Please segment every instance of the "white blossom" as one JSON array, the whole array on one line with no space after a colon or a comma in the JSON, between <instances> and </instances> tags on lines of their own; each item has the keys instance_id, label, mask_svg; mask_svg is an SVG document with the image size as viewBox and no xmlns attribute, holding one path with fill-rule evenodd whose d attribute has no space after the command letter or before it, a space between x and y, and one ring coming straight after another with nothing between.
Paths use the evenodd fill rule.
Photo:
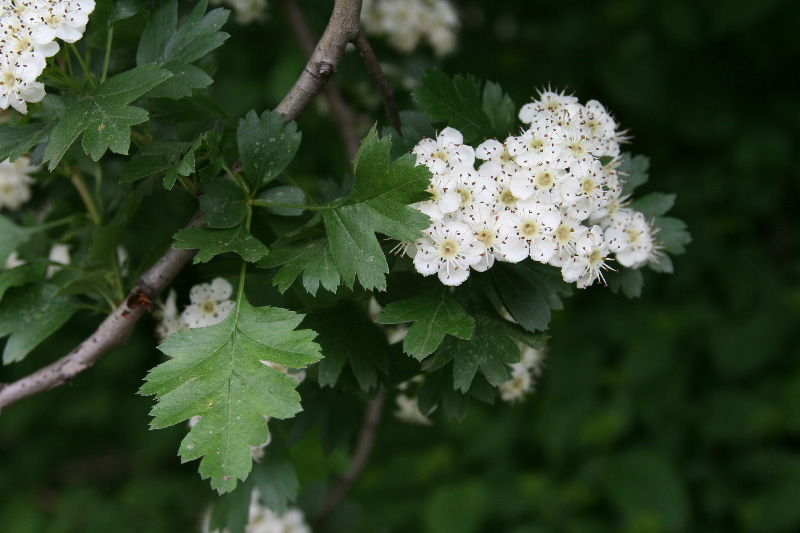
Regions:
<instances>
[{"instance_id":1,"label":"white blossom","mask_svg":"<svg viewBox=\"0 0 800 533\"><path fill-rule=\"evenodd\" d=\"M438 274L439 279L443 284L452 286L459 285L465 281L469 275L470 266L479 262L485 248L482 242L478 240L468 226L461 222L451 220L435 223L423 233L423 237L416 241L417 252L414 258L414 264L418 272L424 275Z\"/></svg>"},{"instance_id":2,"label":"white blossom","mask_svg":"<svg viewBox=\"0 0 800 533\"><path fill-rule=\"evenodd\" d=\"M395 400L397 405L397 410L392 414L399 420L407 423L425 425L432 425L433 423L431 419L420 411L417 396L411 397L401 393L396 396Z\"/></svg>"},{"instance_id":3,"label":"white blossom","mask_svg":"<svg viewBox=\"0 0 800 533\"><path fill-rule=\"evenodd\" d=\"M427 41L436 56L442 57L452 52L456 45L456 33L460 25L457 13L449 0L365 0L362 7L361 20L366 32L373 35L385 36L393 47L402 53L412 53L422 41Z\"/></svg>"},{"instance_id":4,"label":"white blossom","mask_svg":"<svg viewBox=\"0 0 800 533\"><path fill-rule=\"evenodd\" d=\"M234 307L236 303L229 299L232 293L232 285L223 278L217 277L209 283L195 285L190 291L190 303L181 314L181 321L190 328L205 327L217 324L223 321Z\"/></svg>"},{"instance_id":5,"label":"white blossom","mask_svg":"<svg viewBox=\"0 0 800 533\"><path fill-rule=\"evenodd\" d=\"M54 244L50 250L48 258L51 262L67 266L71 264L70 249L70 245L66 244ZM62 269L59 265L51 265L47 267L46 278L48 279L52 278L54 274Z\"/></svg>"},{"instance_id":6,"label":"white blossom","mask_svg":"<svg viewBox=\"0 0 800 533\"><path fill-rule=\"evenodd\" d=\"M30 186L33 182L29 174L38 170L38 167L30 165L28 157L21 157L12 163L7 159L0 162L0 209L5 208L14 211L18 210L22 205L30 200L31 196L31 191Z\"/></svg>"}]
</instances>

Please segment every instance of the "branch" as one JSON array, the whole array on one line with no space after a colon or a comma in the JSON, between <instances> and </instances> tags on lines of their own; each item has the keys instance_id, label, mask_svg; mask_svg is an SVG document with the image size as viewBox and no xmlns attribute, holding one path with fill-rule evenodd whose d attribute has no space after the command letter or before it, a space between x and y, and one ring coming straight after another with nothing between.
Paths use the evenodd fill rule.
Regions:
<instances>
[{"instance_id":1,"label":"branch","mask_svg":"<svg viewBox=\"0 0 800 533\"><path fill-rule=\"evenodd\" d=\"M169 249L152 267L141 276L125 301L103 321L94 333L66 356L11 384L0 384L0 413L6 407L22 399L54 388L70 380L91 366L110 348L124 343L135 325L155 299L194 256L197 251ZM358 33L361 4L361 0L337 0L328 25L303 72L276 110L284 115L287 123L298 118L318 94L340 61L344 47ZM202 212L198 211L187 227L201 227Z\"/></svg>"},{"instance_id":2,"label":"branch","mask_svg":"<svg viewBox=\"0 0 800 533\"><path fill-rule=\"evenodd\" d=\"M136 323L152 305L152 301L160 294L178 273L195 256L196 250L179 250L170 248L154 265L139 278L125 300L100 325L93 334L67 355L25 377L13 383L0 385L0 412L6 407L26 397L49 390L71 380L81 372L90 367L110 348L123 344ZM187 227L195 227L202 226L202 213L198 211Z\"/></svg>"},{"instance_id":3,"label":"branch","mask_svg":"<svg viewBox=\"0 0 800 533\"><path fill-rule=\"evenodd\" d=\"M346 44L354 39L359 31L360 15L362 0L336 0L333 12L328 25L313 51L302 73L293 87L276 108L278 112L283 113L288 121L296 119L311 103L334 72L341 59ZM285 1L281 5L290 3Z\"/></svg>"},{"instance_id":4,"label":"branch","mask_svg":"<svg viewBox=\"0 0 800 533\"><path fill-rule=\"evenodd\" d=\"M368 403L358 437L355 450L352 455L349 468L337 481L325 501L316 522L318 528L335 508L344 498L365 467L371 454L375 435L383 413L383 407L387 392L385 388L380 387L375 398Z\"/></svg>"},{"instance_id":5,"label":"branch","mask_svg":"<svg viewBox=\"0 0 800 533\"><path fill-rule=\"evenodd\" d=\"M341 93L334 84L324 84L324 91L332 112L350 161L354 159L359 146L359 138L355 126L356 120L346 103ZM310 28L302 12L293 0L281 0L281 7L305 55L313 59L317 40Z\"/></svg>"},{"instance_id":6,"label":"branch","mask_svg":"<svg viewBox=\"0 0 800 533\"><path fill-rule=\"evenodd\" d=\"M370 74L381 93L385 109L391 125L398 135L402 136L400 119L394 99L392 88L387 79L370 44L363 31L359 31L355 39L352 41L365 63Z\"/></svg>"}]
</instances>

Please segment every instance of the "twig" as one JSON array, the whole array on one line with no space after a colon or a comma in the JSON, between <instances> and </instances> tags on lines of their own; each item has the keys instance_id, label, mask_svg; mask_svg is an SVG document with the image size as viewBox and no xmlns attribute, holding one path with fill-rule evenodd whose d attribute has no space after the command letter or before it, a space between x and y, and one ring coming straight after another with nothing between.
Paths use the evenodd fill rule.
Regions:
<instances>
[{"instance_id":1,"label":"twig","mask_svg":"<svg viewBox=\"0 0 800 533\"><path fill-rule=\"evenodd\" d=\"M124 343L135 324L144 315L146 308L140 302L155 299L192 258L197 251L170 249L146 272L141 276L127 298L100 325L94 333L71 352L57 361L13 383L0 384L0 412L6 407L22 399L59 386L94 364L108 349ZM329 24L304 70L288 94L276 108L289 122L299 117L321 90L330 75L335 71L345 46L357 34L362 0L337 0ZM199 210L187 227L201 226L202 214Z\"/></svg>"},{"instance_id":2,"label":"twig","mask_svg":"<svg viewBox=\"0 0 800 533\"><path fill-rule=\"evenodd\" d=\"M321 526L329 515L344 498L365 467L371 454L375 435L383 413L383 407L387 392L385 388L380 387L375 398L368 403L359 433L355 449L351 458L350 464L347 470L337 481L325 501L316 522L317 527Z\"/></svg>"},{"instance_id":3,"label":"twig","mask_svg":"<svg viewBox=\"0 0 800 533\"><path fill-rule=\"evenodd\" d=\"M391 125L398 134L402 136L401 127L401 122L394 99L393 90L386 77L372 48L363 31L359 31L355 39L352 41L365 63L370 74L381 93L385 109Z\"/></svg>"},{"instance_id":4,"label":"twig","mask_svg":"<svg viewBox=\"0 0 800 533\"><path fill-rule=\"evenodd\" d=\"M332 82L324 85L323 90L328 101L350 161L353 160L359 147L359 137L356 130L356 120L338 88ZM281 7L291 27L299 42L304 54L312 59L315 52L315 45L318 41L309 26L302 12L293 0L281 0ZM310 58L309 64L313 63Z\"/></svg>"}]
</instances>

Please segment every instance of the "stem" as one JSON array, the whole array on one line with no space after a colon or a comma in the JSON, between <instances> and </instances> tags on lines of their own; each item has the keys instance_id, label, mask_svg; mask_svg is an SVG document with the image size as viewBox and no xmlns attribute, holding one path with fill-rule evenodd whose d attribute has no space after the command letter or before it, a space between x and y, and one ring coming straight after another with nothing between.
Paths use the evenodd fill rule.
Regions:
<instances>
[{"instance_id":1,"label":"stem","mask_svg":"<svg viewBox=\"0 0 800 533\"><path fill-rule=\"evenodd\" d=\"M101 84L105 82L107 75L108 68L113 37L114 26L113 23L109 25L107 39L104 61L100 82Z\"/></svg>"},{"instance_id":2,"label":"stem","mask_svg":"<svg viewBox=\"0 0 800 533\"><path fill-rule=\"evenodd\" d=\"M66 225L70 223L76 219L76 215L74 215L69 217L49 222L29 229L33 232L45 231L62 225Z\"/></svg>"},{"instance_id":3,"label":"stem","mask_svg":"<svg viewBox=\"0 0 800 533\"><path fill-rule=\"evenodd\" d=\"M352 42L355 46L362 58L372 78L381 93L385 109L391 125L394 128L398 135L402 136L401 123L397 108L394 99L392 88L387 79L370 44L362 30L358 34Z\"/></svg>"},{"instance_id":4,"label":"stem","mask_svg":"<svg viewBox=\"0 0 800 533\"><path fill-rule=\"evenodd\" d=\"M81 174L77 172L73 172L70 179L77 190L94 224L99 226L103 221L91 195Z\"/></svg>"},{"instance_id":5,"label":"stem","mask_svg":"<svg viewBox=\"0 0 800 533\"><path fill-rule=\"evenodd\" d=\"M98 86L92 77L83 58L78 51L76 46L70 43L68 46L74 53L82 69L85 76L89 81L93 89L94 89Z\"/></svg>"},{"instance_id":6,"label":"stem","mask_svg":"<svg viewBox=\"0 0 800 533\"><path fill-rule=\"evenodd\" d=\"M249 195L251 191L250 191L249 187L244 179L242 179L240 175L235 173L222 161L221 166L232 179L236 183L245 190L246 195Z\"/></svg>"},{"instance_id":7,"label":"stem","mask_svg":"<svg viewBox=\"0 0 800 533\"><path fill-rule=\"evenodd\" d=\"M311 205L303 204L281 203L271 202L263 200L258 199L254 199L249 201L249 205L264 207L292 208L304 210L322 210L327 209L327 206Z\"/></svg>"},{"instance_id":8,"label":"stem","mask_svg":"<svg viewBox=\"0 0 800 533\"><path fill-rule=\"evenodd\" d=\"M284 171L283 174L291 185L302 191L309 203L313 205L318 205L314 198L301 187L288 172Z\"/></svg>"}]
</instances>

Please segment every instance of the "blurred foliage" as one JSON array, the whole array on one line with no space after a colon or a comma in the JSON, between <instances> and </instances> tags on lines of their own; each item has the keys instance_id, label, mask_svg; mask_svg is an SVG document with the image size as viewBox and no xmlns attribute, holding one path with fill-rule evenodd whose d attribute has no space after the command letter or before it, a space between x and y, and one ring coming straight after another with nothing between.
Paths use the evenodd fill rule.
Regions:
<instances>
[{"instance_id":1,"label":"blurred foliage","mask_svg":"<svg viewBox=\"0 0 800 533\"><path fill-rule=\"evenodd\" d=\"M634 137L634 152L651 156L651 186L679 194L673 213L688 223L694 239L686 254L676 258L674 275L647 273L641 300L629 300L597 286L580 292L552 317L548 361L537 393L522 406L472 404L464 422L450 422L437 410L433 428L404 426L385 413L370 464L349 499L326 523L329 531L544 532L798 531L800 525L800 359L795 337L800 318L800 221L797 216L800 103L789 80L800 56L794 23L800 16L800 4L786 0L669 1L623 0L563 4L516 0L503 3L460 1L464 24L456 53L442 64L448 74L467 73L499 82L519 105L541 86L569 87L583 100L596 98L609 107ZM3 531L193 531L215 497L192 465L180 465L174 449L186 430L182 426L148 433L150 400L135 394L147 370L161 361L147 318L125 346L111 352L71 384L14 405L0 416L0 517ZM233 117L276 106L305 63L276 6L264 26L224 27L233 36L216 52L217 66L200 65L216 78L210 95ZM318 510L331 478L347 466L344 450L330 451L331 442L346 446L360 416L353 399L329 390L301 390L306 411L287 433L301 488L300 504L310 513ZM301 183L345 174L348 165L323 98L298 123L304 137L295 178ZM347 53L335 79L357 111L362 135L377 117L385 124L379 97L356 54ZM12 380L67 352L93 329L80 312L50 341L4 375ZM408 93L432 59L423 53L406 58L375 41L403 110L414 108ZM147 202L132 223L143 227L166 208L186 219L192 205L170 199L170 203ZM323 410L341 414L341 427L303 431L302 422ZM135 269L150 263L169 241L169 227L160 236L130 247L151 250L152 257L133 257ZM315 30L324 28L330 2L301 2ZM280 298L254 275L248 293L257 305ZM133 50L138 40L120 21L117 36ZM197 267L197 278L214 274L214 265Z\"/></svg>"}]
</instances>

